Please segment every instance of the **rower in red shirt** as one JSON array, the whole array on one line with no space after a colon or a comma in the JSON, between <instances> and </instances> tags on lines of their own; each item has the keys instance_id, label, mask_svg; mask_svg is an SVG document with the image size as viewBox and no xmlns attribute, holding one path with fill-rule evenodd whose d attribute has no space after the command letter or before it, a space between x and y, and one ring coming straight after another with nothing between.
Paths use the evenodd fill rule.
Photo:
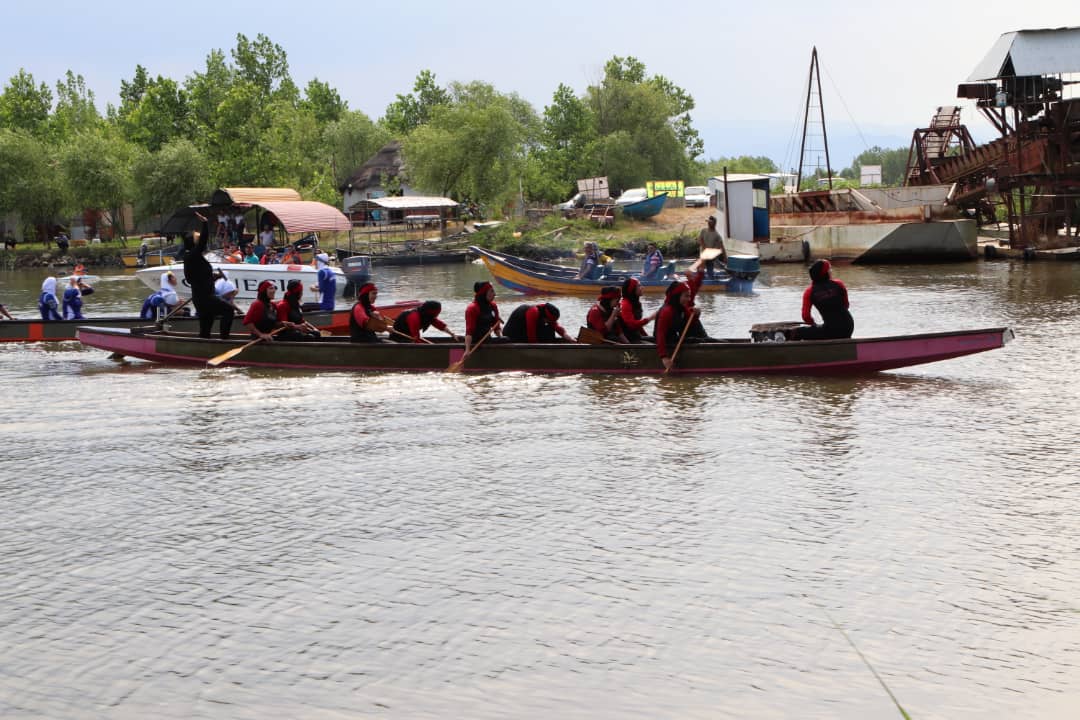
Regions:
<instances>
[{"instance_id":1,"label":"rower in red shirt","mask_svg":"<svg viewBox=\"0 0 1080 720\"><path fill-rule=\"evenodd\" d=\"M605 339L621 343L627 343L628 339L624 333L620 313L617 307L620 295L620 289L614 286L607 286L602 289L597 301L588 312L586 320L587 327L603 335Z\"/></svg>"},{"instance_id":2,"label":"rower in red shirt","mask_svg":"<svg viewBox=\"0 0 1080 720\"><path fill-rule=\"evenodd\" d=\"M437 301L430 300L423 303L418 307L400 313L394 322L393 327L396 332L390 335L390 339L396 342L409 342L410 337L414 343L423 343L422 332L432 326L448 334L456 341L460 341L462 338L449 329L445 323L438 318L442 305Z\"/></svg>"},{"instance_id":3,"label":"rower in red shirt","mask_svg":"<svg viewBox=\"0 0 1080 720\"><path fill-rule=\"evenodd\" d=\"M687 331L687 320L699 312L692 306L692 289L687 283L674 281L667 287L664 304L656 315L655 336L657 351L665 369L670 369L672 363L670 356L678 342L680 335Z\"/></svg>"},{"instance_id":4,"label":"rower in red shirt","mask_svg":"<svg viewBox=\"0 0 1080 720\"><path fill-rule=\"evenodd\" d=\"M502 322L497 304L494 302L495 292L491 283L486 281L479 281L474 284L474 300L467 306L465 314L465 352L469 352L472 345L480 342L489 332L496 336L500 334L502 329Z\"/></svg>"},{"instance_id":5,"label":"rower in red shirt","mask_svg":"<svg viewBox=\"0 0 1080 720\"><path fill-rule=\"evenodd\" d=\"M503 330L503 335L512 342L523 343L554 342L556 333L568 342L576 342L558 322L560 313L557 307L550 303L543 303L535 305L519 305L510 316Z\"/></svg>"}]
</instances>

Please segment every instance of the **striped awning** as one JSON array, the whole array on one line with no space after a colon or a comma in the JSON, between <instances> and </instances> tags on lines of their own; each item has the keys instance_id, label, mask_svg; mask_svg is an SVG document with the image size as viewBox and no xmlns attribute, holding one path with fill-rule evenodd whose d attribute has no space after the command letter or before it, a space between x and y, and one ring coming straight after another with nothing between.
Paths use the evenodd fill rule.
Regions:
<instances>
[{"instance_id":1,"label":"striped awning","mask_svg":"<svg viewBox=\"0 0 1080 720\"><path fill-rule=\"evenodd\" d=\"M288 233L301 233L319 231L348 231L352 228L349 219L337 208L320 202L312 201L296 200L294 201L261 201L254 203L273 214Z\"/></svg>"},{"instance_id":2,"label":"striped awning","mask_svg":"<svg viewBox=\"0 0 1080 720\"><path fill-rule=\"evenodd\" d=\"M220 188L214 191L211 204L216 206L234 204L261 204L268 202L302 201L301 195L296 190L289 188Z\"/></svg>"}]
</instances>

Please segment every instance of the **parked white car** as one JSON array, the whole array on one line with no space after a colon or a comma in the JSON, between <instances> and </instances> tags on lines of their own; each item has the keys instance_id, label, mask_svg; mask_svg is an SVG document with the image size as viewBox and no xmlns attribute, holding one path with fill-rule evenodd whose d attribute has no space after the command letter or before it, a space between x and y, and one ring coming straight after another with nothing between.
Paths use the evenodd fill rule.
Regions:
<instances>
[{"instance_id":1,"label":"parked white car","mask_svg":"<svg viewBox=\"0 0 1080 720\"><path fill-rule=\"evenodd\" d=\"M707 187L701 186L687 186L684 191L684 201L686 207L707 207L710 202L710 194Z\"/></svg>"},{"instance_id":2,"label":"parked white car","mask_svg":"<svg viewBox=\"0 0 1080 720\"><path fill-rule=\"evenodd\" d=\"M649 197L645 188L634 188L624 191L616 201L616 206L623 206L645 200Z\"/></svg>"}]
</instances>

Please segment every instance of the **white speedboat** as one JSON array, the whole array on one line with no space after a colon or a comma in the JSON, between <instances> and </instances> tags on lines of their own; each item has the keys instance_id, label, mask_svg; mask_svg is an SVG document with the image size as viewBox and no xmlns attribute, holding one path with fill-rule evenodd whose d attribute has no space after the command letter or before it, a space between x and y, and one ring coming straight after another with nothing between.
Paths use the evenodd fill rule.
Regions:
<instances>
[{"instance_id":1,"label":"white speedboat","mask_svg":"<svg viewBox=\"0 0 1080 720\"><path fill-rule=\"evenodd\" d=\"M237 300L252 302L257 296L258 285L264 280L272 280L279 288L278 298L282 297L289 281L295 279L299 280L304 284L306 297L314 298L312 288L318 284L316 268L309 265L279 264L264 265L244 263L216 262L208 255L211 265L215 270L220 269L238 289ZM189 298L191 294L190 287L184 275L183 264L177 263L169 265L145 268L136 271L135 276L151 290L160 289L160 275L172 271L178 279L177 294L182 298ZM336 277L336 297L343 297L346 284L346 277L340 268L330 267Z\"/></svg>"}]
</instances>

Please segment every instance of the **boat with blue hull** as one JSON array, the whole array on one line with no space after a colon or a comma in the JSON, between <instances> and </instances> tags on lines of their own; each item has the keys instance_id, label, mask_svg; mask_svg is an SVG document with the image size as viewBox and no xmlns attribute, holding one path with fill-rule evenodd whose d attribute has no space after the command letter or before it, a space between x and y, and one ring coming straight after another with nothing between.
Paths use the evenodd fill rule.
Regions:
<instances>
[{"instance_id":1,"label":"boat with blue hull","mask_svg":"<svg viewBox=\"0 0 1080 720\"><path fill-rule=\"evenodd\" d=\"M518 257L473 246L469 250L480 257L497 282L504 287L523 294L534 295L593 295L604 286L619 285L628 277L637 277L646 294L662 294L674 278L671 271L655 279L643 279L637 273L615 271L608 266L601 267L601 276L596 279L579 279L577 269ZM729 256L725 267L712 279L705 279L699 292L752 293L755 279L760 271L759 258L752 256Z\"/></svg>"}]
</instances>

